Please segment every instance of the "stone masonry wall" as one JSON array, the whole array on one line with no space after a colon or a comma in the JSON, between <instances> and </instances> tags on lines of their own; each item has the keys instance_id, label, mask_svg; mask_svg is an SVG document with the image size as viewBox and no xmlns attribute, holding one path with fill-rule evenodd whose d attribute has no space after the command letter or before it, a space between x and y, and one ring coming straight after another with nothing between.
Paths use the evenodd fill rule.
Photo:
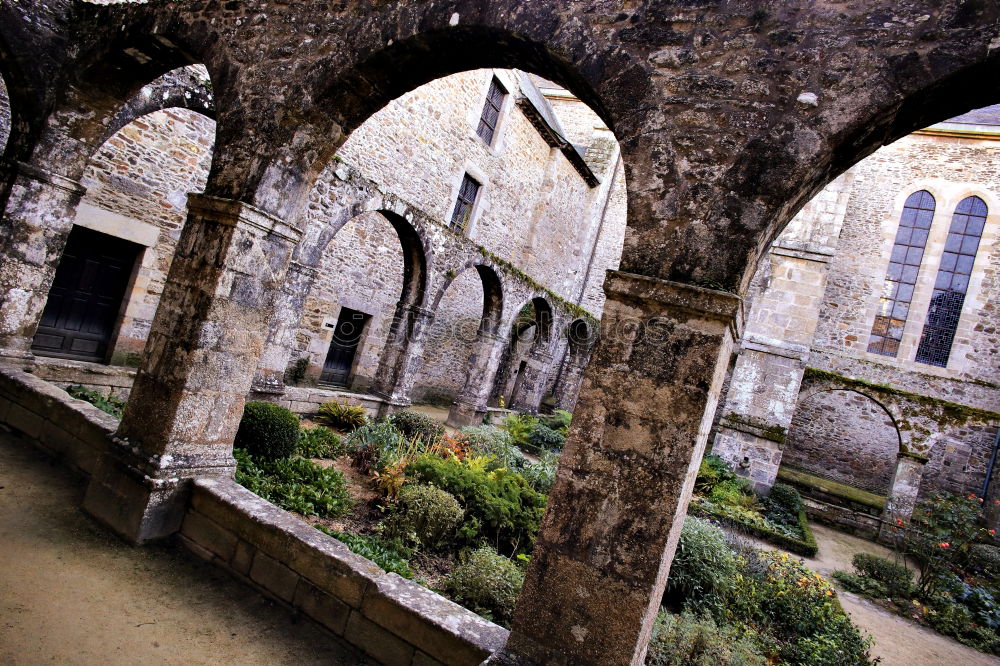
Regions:
<instances>
[{"instance_id":1,"label":"stone masonry wall","mask_svg":"<svg viewBox=\"0 0 1000 666\"><path fill-rule=\"evenodd\" d=\"M813 396L798 405L783 448L782 464L806 471L817 476L838 481L882 495L888 494L899 451L899 439L895 425L884 410L869 397L850 391L828 391Z\"/></svg>"},{"instance_id":2,"label":"stone masonry wall","mask_svg":"<svg viewBox=\"0 0 1000 666\"><path fill-rule=\"evenodd\" d=\"M3 152L10 134L11 126L11 114L8 94L6 85L1 75L0 78L0 155Z\"/></svg>"},{"instance_id":3,"label":"stone masonry wall","mask_svg":"<svg viewBox=\"0 0 1000 666\"><path fill-rule=\"evenodd\" d=\"M1000 245L996 244L1000 225L1000 147L996 141L913 134L879 150L854 168L857 180L851 196L837 256L832 263L820 321L813 346L816 350L861 359L879 366L890 366L920 373L897 377L908 391L925 392L932 388L922 375L993 383L1000 374L1000 338L996 332L1000 317ZM974 194L986 200L990 213L973 270L977 276L970 285L948 367L939 368L913 361L952 214L960 200ZM898 358L891 358L867 353L867 345L904 199L919 189L928 189L936 198L936 210ZM878 376L864 378L881 382Z\"/></svg>"}]
</instances>

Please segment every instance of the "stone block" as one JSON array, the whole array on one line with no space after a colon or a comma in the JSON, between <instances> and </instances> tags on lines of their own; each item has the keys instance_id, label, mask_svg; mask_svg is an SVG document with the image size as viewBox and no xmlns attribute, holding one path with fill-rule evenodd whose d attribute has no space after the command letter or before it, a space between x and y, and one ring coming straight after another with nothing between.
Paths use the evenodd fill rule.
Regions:
<instances>
[{"instance_id":1,"label":"stone block","mask_svg":"<svg viewBox=\"0 0 1000 666\"><path fill-rule=\"evenodd\" d=\"M250 578L255 582L282 600L290 602L294 599L296 587L300 578L298 574L276 560L258 550L254 557L253 564L250 571Z\"/></svg>"},{"instance_id":2,"label":"stone block","mask_svg":"<svg viewBox=\"0 0 1000 666\"><path fill-rule=\"evenodd\" d=\"M214 553L225 562L229 562L233 556L237 545L237 538L230 532L211 520L196 512L188 512L181 527L181 534L201 546Z\"/></svg>"},{"instance_id":3,"label":"stone block","mask_svg":"<svg viewBox=\"0 0 1000 666\"><path fill-rule=\"evenodd\" d=\"M337 635L344 635L348 618L351 612L351 607L303 579L299 582L293 603L307 615Z\"/></svg>"},{"instance_id":4,"label":"stone block","mask_svg":"<svg viewBox=\"0 0 1000 666\"><path fill-rule=\"evenodd\" d=\"M233 570L242 575L248 576L251 568L256 550L252 545L247 542L242 540L238 540L230 564Z\"/></svg>"},{"instance_id":5,"label":"stone block","mask_svg":"<svg viewBox=\"0 0 1000 666\"><path fill-rule=\"evenodd\" d=\"M44 419L37 413L28 409L21 404L13 404L8 413L7 420L7 424L32 439L40 439L45 423Z\"/></svg>"},{"instance_id":6,"label":"stone block","mask_svg":"<svg viewBox=\"0 0 1000 666\"><path fill-rule=\"evenodd\" d=\"M348 619L344 633L344 638L377 660L385 666L409 666L413 660L414 652L414 647L385 629L367 619L359 611L353 610Z\"/></svg>"},{"instance_id":7,"label":"stone block","mask_svg":"<svg viewBox=\"0 0 1000 666\"><path fill-rule=\"evenodd\" d=\"M464 608L417 584L391 573L381 577L365 596L361 611L365 616L445 664L471 664L480 662L503 646L509 634L505 629L485 620Z\"/></svg>"},{"instance_id":8,"label":"stone block","mask_svg":"<svg viewBox=\"0 0 1000 666\"><path fill-rule=\"evenodd\" d=\"M446 666L441 662L434 659L419 650L417 650L414 655L411 666Z\"/></svg>"}]
</instances>

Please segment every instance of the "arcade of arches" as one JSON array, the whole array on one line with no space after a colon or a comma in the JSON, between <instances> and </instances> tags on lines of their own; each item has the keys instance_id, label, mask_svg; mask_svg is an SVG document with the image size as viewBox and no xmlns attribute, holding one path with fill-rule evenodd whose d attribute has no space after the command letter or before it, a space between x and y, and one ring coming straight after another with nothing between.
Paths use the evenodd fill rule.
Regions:
<instances>
[{"instance_id":1,"label":"arcade of arches","mask_svg":"<svg viewBox=\"0 0 1000 666\"><path fill-rule=\"evenodd\" d=\"M136 365L125 415L94 461L84 507L134 543L172 535L206 492L229 502L233 436L248 395L293 403L303 389L286 385L289 368L299 368L307 383L349 384L385 413L419 398L450 401L453 424L480 422L499 393L521 409L575 405L574 420L510 632L492 648L496 660L514 663L641 664L700 461L714 426L713 447L765 489L786 468L793 474L816 477L796 403L820 413L841 399L877 432L899 435L895 450L879 436L877 488L915 501L922 486L963 487L989 479L982 461L996 430L996 320L977 314L997 311L996 178L906 173L865 232L846 224L842 213L865 202L850 187L872 176L862 158L912 132L1000 101L1000 8L981 2L778 3L765 9L740 5L579 2L222 3L191 0L101 4L72 0L29 4L0 0L0 66L7 98L0 172L0 345L4 382L29 382L22 369L46 355ZM348 598L347 630L408 602L382 577ZM904 376L924 353L924 321L948 332L950 349L918 388ZM929 267L894 257L901 220L924 233ZM937 291L963 293L954 324L941 325L945 299ZM924 190L938 205L924 227L923 210L907 197ZM872 339L898 356L898 364L878 365ZM989 140L941 131L944 142ZM291 554L283 566L307 567L308 557ZM978 218L977 249L964 246ZM850 483L849 464L833 470ZM854 292L862 302L839 310Z\"/></svg>"}]
</instances>

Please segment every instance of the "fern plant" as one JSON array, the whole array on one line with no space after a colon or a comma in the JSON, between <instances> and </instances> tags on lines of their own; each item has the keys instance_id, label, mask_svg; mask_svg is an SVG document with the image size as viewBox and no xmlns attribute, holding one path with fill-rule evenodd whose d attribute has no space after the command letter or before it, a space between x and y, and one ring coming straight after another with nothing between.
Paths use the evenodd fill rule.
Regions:
<instances>
[{"instance_id":1,"label":"fern plant","mask_svg":"<svg viewBox=\"0 0 1000 666\"><path fill-rule=\"evenodd\" d=\"M367 412L364 407L331 401L324 403L320 406L314 419L319 423L343 430L352 431L366 425L368 421Z\"/></svg>"}]
</instances>

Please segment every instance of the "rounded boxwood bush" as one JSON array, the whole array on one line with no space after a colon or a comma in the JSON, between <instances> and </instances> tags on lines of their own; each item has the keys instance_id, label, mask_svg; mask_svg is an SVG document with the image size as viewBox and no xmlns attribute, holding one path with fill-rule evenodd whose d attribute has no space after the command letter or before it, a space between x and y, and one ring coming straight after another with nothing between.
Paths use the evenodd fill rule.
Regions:
<instances>
[{"instance_id":1,"label":"rounded boxwood bush","mask_svg":"<svg viewBox=\"0 0 1000 666\"><path fill-rule=\"evenodd\" d=\"M407 485L400 490L398 502L392 515L386 520L384 533L389 538L399 538L406 542L433 549L441 549L453 544L458 527L462 522L465 512L455 497L446 491L429 485Z\"/></svg>"},{"instance_id":2,"label":"rounded boxwood bush","mask_svg":"<svg viewBox=\"0 0 1000 666\"><path fill-rule=\"evenodd\" d=\"M299 435L299 418L286 408L267 402L247 402L234 443L234 447L244 449L253 458L259 460L276 460L290 457L295 453Z\"/></svg>"},{"instance_id":3,"label":"rounded boxwood bush","mask_svg":"<svg viewBox=\"0 0 1000 666\"><path fill-rule=\"evenodd\" d=\"M499 624L509 626L518 594L523 583L524 575L520 568L509 559L498 554L490 546L483 546L473 552L463 564L456 568L447 581L446 585L451 598L457 602Z\"/></svg>"},{"instance_id":4,"label":"rounded boxwood bush","mask_svg":"<svg viewBox=\"0 0 1000 666\"><path fill-rule=\"evenodd\" d=\"M387 420L409 439L419 437L427 444L433 443L445 433L445 426L429 416L409 410L403 410L390 415Z\"/></svg>"},{"instance_id":5,"label":"rounded boxwood bush","mask_svg":"<svg viewBox=\"0 0 1000 666\"><path fill-rule=\"evenodd\" d=\"M531 447L538 451L546 451L550 450L555 451L561 450L565 443L565 436L558 432L538 422L532 429L529 435L528 440Z\"/></svg>"}]
</instances>

